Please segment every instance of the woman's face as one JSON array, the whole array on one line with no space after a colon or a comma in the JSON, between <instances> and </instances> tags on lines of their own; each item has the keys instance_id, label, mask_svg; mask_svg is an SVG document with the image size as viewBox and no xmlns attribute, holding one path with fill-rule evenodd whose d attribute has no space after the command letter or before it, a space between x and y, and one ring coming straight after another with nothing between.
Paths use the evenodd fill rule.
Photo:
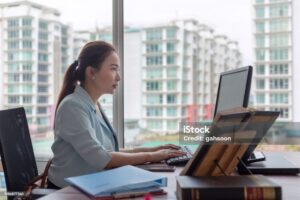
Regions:
<instances>
[{"instance_id":1,"label":"woman's face","mask_svg":"<svg viewBox=\"0 0 300 200\"><path fill-rule=\"evenodd\" d=\"M100 67L100 70L96 71L95 72L93 77L92 75L92 81L97 88L100 92L102 94L113 94L114 90L115 89L116 89L121 78L119 73L120 71L120 63L118 55L114 52L112 52L104 61Z\"/></svg>"}]
</instances>

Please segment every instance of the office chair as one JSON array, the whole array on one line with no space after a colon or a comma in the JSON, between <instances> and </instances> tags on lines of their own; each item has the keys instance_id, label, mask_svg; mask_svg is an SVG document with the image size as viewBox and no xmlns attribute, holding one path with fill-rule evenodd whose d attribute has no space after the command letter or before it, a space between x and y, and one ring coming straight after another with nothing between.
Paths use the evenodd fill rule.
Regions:
<instances>
[{"instance_id":1,"label":"office chair","mask_svg":"<svg viewBox=\"0 0 300 200\"><path fill-rule=\"evenodd\" d=\"M9 200L15 198L15 195L19 195L25 191L31 192L32 189L36 187L45 188L48 168L50 165L49 161L47 165L43 174L38 176L38 172L32 144L29 132L28 125L24 108L16 108L0 111L0 151L1 159L3 167L7 190L8 198Z\"/></svg>"}]
</instances>

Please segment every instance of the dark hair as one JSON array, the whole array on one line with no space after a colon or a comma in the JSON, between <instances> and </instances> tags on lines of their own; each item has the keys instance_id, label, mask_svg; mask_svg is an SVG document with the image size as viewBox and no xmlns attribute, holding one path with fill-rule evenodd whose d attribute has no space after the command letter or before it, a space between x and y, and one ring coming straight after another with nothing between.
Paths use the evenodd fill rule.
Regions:
<instances>
[{"instance_id":1,"label":"dark hair","mask_svg":"<svg viewBox=\"0 0 300 200\"><path fill-rule=\"evenodd\" d=\"M86 44L81 51L79 55L78 60L76 60L71 64L67 70L64 78L63 85L58 98L56 109L56 112L62 100L68 95L72 93L73 93L78 81L82 83L85 81L85 71L88 66L90 66L96 69L100 69L101 65L104 61L111 53L116 51L114 47L110 44L106 42L102 41L94 41Z\"/></svg>"}]
</instances>

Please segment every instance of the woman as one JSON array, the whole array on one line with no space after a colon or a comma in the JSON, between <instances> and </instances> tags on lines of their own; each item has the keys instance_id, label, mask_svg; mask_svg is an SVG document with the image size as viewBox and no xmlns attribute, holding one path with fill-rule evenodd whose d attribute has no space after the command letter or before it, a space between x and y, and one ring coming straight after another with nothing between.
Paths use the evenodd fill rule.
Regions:
<instances>
[{"instance_id":1,"label":"woman","mask_svg":"<svg viewBox=\"0 0 300 200\"><path fill-rule=\"evenodd\" d=\"M167 145L151 148L119 149L115 133L103 112L98 102L101 95L106 94L112 94L118 85L120 78L119 70L120 68L120 62L117 54L113 46L103 41L96 41L85 44L77 60L72 63L65 74L63 86L58 99L56 110L54 131L55 133L55 139L52 148L54 156L48 175L48 187L57 189L69 185L63 180L67 177L82 175L124 165L131 165L140 164L148 162L156 162L184 154L174 145Z\"/></svg>"}]
</instances>

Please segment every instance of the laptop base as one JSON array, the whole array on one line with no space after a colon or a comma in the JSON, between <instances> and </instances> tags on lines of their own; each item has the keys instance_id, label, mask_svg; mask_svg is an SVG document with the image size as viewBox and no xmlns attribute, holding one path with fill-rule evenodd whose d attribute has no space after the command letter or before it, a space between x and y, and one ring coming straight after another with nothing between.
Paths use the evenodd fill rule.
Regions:
<instances>
[{"instance_id":1,"label":"laptop base","mask_svg":"<svg viewBox=\"0 0 300 200\"><path fill-rule=\"evenodd\" d=\"M297 175L300 171L300 167L297 166L287 160L284 156L276 154L277 153L270 153L266 155L266 160L264 161L257 162L251 163L247 165L247 169L242 165L238 165L238 172L241 174L250 174L249 171L253 174L277 175Z\"/></svg>"}]
</instances>

